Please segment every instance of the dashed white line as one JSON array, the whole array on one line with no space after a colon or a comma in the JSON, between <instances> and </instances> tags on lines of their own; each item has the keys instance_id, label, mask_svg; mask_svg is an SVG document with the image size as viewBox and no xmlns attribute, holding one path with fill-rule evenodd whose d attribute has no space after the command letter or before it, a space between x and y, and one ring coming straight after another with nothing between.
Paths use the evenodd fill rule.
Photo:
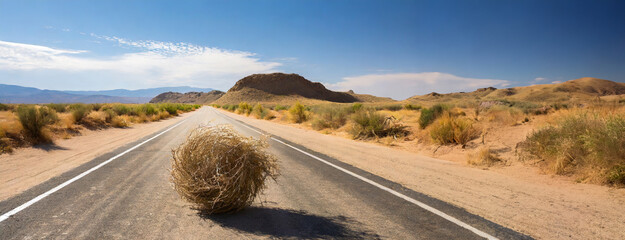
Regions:
<instances>
[{"instance_id":1,"label":"dashed white line","mask_svg":"<svg viewBox=\"0 0 625 240\"><path fill-rule=\"evenodd\" d=\"M455 218L437 209L419 201L398 192L375 182L332 163L300 149L291 145L280 140L275 138L271 138L271 139L306 155L310 157L326 164L363 181L403 199L420 207L451 222L472 232L479 236L492 240L499 239L495 237ZM238 123L241 125L249 129L262 135L263 133L243 123ZM218 113L228 118L233 119L221 113Z\"/></svg>"}]
</instances>

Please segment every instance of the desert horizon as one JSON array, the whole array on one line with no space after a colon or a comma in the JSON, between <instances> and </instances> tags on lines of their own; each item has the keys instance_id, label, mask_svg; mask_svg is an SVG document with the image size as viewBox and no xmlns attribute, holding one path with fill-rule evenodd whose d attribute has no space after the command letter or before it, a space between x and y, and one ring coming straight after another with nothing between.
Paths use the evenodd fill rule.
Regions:
<instances>
[{"instance_id":1,"label":"desert horizon","mask_svg":"<svg viewBox=\"0 0 625 240\"><path fill-rule=\"evenodd\" d=\"M339 1L103 1L54 1L0 1L0 21L7 23L0 30L0 239L581 239L624 239L625 199L625 70L624 4L619 1Z\"/></svg>"}]
</instances>

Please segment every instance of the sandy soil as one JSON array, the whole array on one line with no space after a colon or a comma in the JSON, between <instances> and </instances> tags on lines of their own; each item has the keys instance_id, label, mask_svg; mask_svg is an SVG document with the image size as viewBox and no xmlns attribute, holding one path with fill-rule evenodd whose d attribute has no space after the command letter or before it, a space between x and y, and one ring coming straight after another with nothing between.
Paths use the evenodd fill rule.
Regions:
<instances>
[{"instance_id":1,"label":"sandy soil","mask_svg":"<svg viewBox=\"0 0 625 240\"><path fill-rule=\"evenodd\" d=\"M520 164L491 168L487 170L468 166L462 154L441 153L447 158L455 161L441 160L402 150L371 143L356 141L336 136L327 135L300 127L246 117L225 111L220 111L229 116L241 120L266 131L330 156L415 190L458 206L492 221L540 239L625 239L625 211L621 211L625 203L625 189L616 189L603 186L575 183L566 178L540 174L537 169ZM508 142L515 142L514 136L508 133L490 136L501 141L503 146Z\"/></svg>"},{"instance_id":2,"label":"sandy soil","mask_svg":"<svg viewBox=\"0 0 625 240\"><path fill-rule=\"evenodd\" d=\"M0 201L5 200L45 181L59 175L112 150L151 134L192 115L194 113L186 113L179 116L161 121L134 125L126 129L113 128L95 131L84 130L81 136L65 139L56 140L55 145L36 148L18 148L11 154L0 154Z\"/></svg>"}]
</instances>

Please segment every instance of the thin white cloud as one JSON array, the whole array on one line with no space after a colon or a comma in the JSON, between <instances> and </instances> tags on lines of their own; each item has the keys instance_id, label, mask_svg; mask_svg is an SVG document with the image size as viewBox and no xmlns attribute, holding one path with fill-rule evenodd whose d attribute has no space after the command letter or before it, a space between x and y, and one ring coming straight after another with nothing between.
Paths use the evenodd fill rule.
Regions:
<instances>
[{"instance_id":1,"label":"thin white cloud","mask_svg":"<svg viewBox=\"0 0 625 240\"><path fill-rule=\"evenodd\" d=\"M342 82L326 84L330 88L341 91L353 90L357 93L363 93L394 98L395 99L405 99L415 95L426 94L432 92L445 93L463 91L472 91L480 88L492 86L495 87L503 87L507 86L511 83L506 80L472 78L456 76L448 73L432 72L424 72L420 73L405 73L383 74L374 74L350 77L344 77Z\"/></svg>"},{"instance_id":2,"label":"thin white cloud","mask_svg":"<svg viewBox=\"0 0 625 240\"><path fill-rule=\"evenodd\" d=\"M254 53L207 47L184 43L173 43L153 41L131 41L121 38L99 36L92 34L92 36L135 48L133 52L107 57L86 57L82 54L88 51L81 50L66 50L37 45L0 41L0 70L20 71L43 70L50 70L67 72L70 79L72 73L88 71L124 74L135 81L134 86L145 86L188 85L227 89L233 85L236 80L252 73L275 72L282 63L263 61L257 58Z\"/></svg>"},{"instance_id":3,"label":"thin white cloud","mask_svg":"<svg viewBox=\"0 0 625 240\"><path fill-rule=\"evenodd\" d=\"M548 79L542 77L538 77L534 79L534 82L540 82Z\"/></svg>"},{"instance_id":4,"label":"thin white cloud","mask_svg":"<svg viewBox=\"0 0 625 240\"><path fill-rule=\"evenodd\" d=\"M555 84L562 83L562 81L553 81L550 83Z\"/></svg>"}]
</instances>

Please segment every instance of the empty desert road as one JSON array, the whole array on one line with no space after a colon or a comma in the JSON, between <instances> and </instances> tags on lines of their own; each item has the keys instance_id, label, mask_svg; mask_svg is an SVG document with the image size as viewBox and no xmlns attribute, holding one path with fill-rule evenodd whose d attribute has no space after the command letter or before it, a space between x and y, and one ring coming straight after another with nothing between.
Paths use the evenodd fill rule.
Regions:
<instances>
[{"instance_id":1,"label":"empty desert road","mask_svg":"<svg viewBox=\"0 0 625 240\"><path fill-rule=\"evenodd\" d=\"M269 141L270 149L279 159L281 175L276 182L270 181L264 194L249 208L231 215L205 216L190 208L189 204L179 198L169 181L169 163L172 149L183 141L190 130L200 125L229 124L246 136L260 137L259 130L232 119L209 107L203 107L186 120L138 141L116 149L73 170L30 189L23 193L0 203L0 214L9 218L0 218L0 239L207 239L310 238L383 239L525 239L530 238L439 200L428 197L324 155L309 150L275 136ZM44 194L55 187L55 192ZM83 174L96 166L101 167Z\"/></svg>"}]
</instances>

